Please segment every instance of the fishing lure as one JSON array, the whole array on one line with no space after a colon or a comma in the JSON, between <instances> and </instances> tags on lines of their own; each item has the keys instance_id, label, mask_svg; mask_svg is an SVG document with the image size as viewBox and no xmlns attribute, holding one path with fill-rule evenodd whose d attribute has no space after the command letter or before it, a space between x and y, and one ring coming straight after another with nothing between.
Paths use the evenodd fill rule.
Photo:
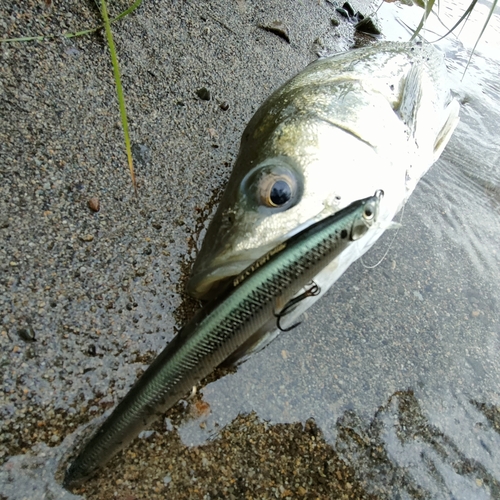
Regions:
<instances>
[{"instance_id":1,"label":"fishing lure","mask_svg":"<svg viewBox=\"0 0 500 500\"><path fill-rule=\"evenodd\" d=\"M209 374L241 346L260 328L275 317L276 304L285 304L280 314L285 314L298 301L305 299L304 293L297 295L316 275L344 251L347 247L367 233L376 220L380 201L384 193L378 190L374 196L355 202L331 216L313 224L281 244L257 261L232 281L221 295L201 309L187 325L178 333L153 362L90 440L67 470L64 481L66 486L79 482L94 472L131 441L145 428L175 404L197 383ZM314 292L310 288L305 294Z\"/></svg>"}]
</instances>

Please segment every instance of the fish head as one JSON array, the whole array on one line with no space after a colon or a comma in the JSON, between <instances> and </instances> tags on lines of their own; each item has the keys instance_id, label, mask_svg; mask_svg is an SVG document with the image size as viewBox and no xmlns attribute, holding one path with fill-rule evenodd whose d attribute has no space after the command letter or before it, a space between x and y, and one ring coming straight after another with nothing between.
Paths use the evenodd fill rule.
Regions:
<instances>
[{"instance_id":1,"label":"fish head","mask_svg":"<svg viewBox=\"0 0 500 500\"><path fill-rule=\"evenodd\" d=\"M227 278L238 274L268 251L314 222L334 213L356 200L372 195L379 186L375 173L377 169L367 169L353 184L350 172L360 171L359 165L372 166L381 159L372 146L361 141L350 132L312 116L292 117L283 120L260 141L260 135L252 128L249 134L244 134L239 156L217 210L204 238L204 242L193 268L187 291L200 299L215 295L217 286ZM261 119L256 121L262 127Z\"/></svg>"},{"instance_id":2,"label":"fish head","mask_svg":"<svg viewBox=\"0 0 500 500\"><path fill-rule=\"evenodd\" d=\"M429 45L382 43L375 46L316 61L286 83L266 100L251 119L242 136L239 153L224 193L196 259L188 285L188 293L203 299L213 297L224 280L239 273L267 252L311 224L379 190L383 191L375 230L356 247L357 257L371 246L407 200L419 180L441 153L458 122L458 105L442 82L442 75L445 70L442 57ZM354 260L344 259L346 266Z\"/></svg>"}]
</instances>

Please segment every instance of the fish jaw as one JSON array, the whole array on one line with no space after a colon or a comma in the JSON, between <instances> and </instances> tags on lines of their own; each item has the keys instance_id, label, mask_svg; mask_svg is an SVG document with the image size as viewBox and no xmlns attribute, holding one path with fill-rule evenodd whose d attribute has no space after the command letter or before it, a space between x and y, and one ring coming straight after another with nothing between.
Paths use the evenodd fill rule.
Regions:
<instances>
[{"instance_id":1,"label":"fish jaw","mask_svg":"<svg viewBox=\"0 0 500 500\"><path fill-rule=\"evenodd\" d=\"M442 82L445 72L442 56L431 47L406 44L384 43L315 62L273 94L259 109L244 131L238 158L221 201L194 265L187 291L199 298L210 298L219 282L238 273L269 250L308 225L380 189L386 193L380 205L379 227L386 227L408 198L418 182L443 150L458 121L458 105ZM291 187L292 197L284 207L266 207L258 193L260 182L267 177L286 178Z\"/></svg>"}]
</instances>

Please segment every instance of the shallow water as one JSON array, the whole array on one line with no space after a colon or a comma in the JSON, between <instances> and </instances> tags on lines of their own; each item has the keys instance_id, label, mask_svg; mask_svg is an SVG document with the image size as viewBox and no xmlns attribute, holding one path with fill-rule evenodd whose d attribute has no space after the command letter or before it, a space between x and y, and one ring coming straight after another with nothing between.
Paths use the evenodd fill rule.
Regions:
<instances>
[{"instance_id":1,"label":"shallow water","mask_svg":"<svg viewBox=\"0 0 500 500\"><path fill-rule=\"evenodd\" d=\"M167 492L175 486L175 469L185 470L191 486L205 469L186 457L190 450L207 452L214 442L232 462L237 462L234 443L220 428L232 430L242 416L254 412L258 420L271 426L301 422L308 437L306 422L313 418L323 436L313 433L317 441L324 441L352 471L365 493L385 498L500 498L500 365L499 288L500 180L498 124L500 112L498 73L499 15L495 15L462 82L462 75L484 5L460 37L467 49L451 36L442 42L455 91L464 102L460 125L441 159L421 181L402 215L402 227L395 237L390 231L363 259L368 266L377 262L391 244L389 253L378 267L368 270L358 261L322 300L304 315L303 324L248 360L238 371L204 387L200 416L188 411L170 414L159 442L144 440L115 461L115 475L101 491L98 483L87 497L108 499L114 490L127 499L116 478L136 484L146 483L160 457L179 450L179 457L159 472ZM236 124L214 108L208 112L185 98L191 122L203 121L205 129L226 125L224 140L180 123L184 107L175 107L179 115L162 123L172 154L160 153L157 115L171 113L168 90L149 116L143 118L144 137L152 137L153 166L144 161L143 183L170 211L163 215L156 199L141 198L143 213L136 222L136 207L126 214L132 220L110 232L94 221L81 224L69 214L70 234L55 226L54 233L66 235L55 246L73 242L79 276L60 289L55 308L22 302L27 284L16 280L16 307L27 315L39 307L38 342L14 352L4 387L10 397L1 414L7 419L18 412L14 389L29 388L21 405L28 425L39 406L42 415L33 419L51 427L45 405L63 409L62 425L39 439L52 445L66 437L60 446L26 445L32 456L12 457L0 470L1 493L11 498L30 498L30 490L49 498L74 498L53 480L57 468L65 465L64 454L73 447L75 436L86 434L77 419L90 420L126 391L152 352L159 349L172 334L175 321L169 313L182 302L176 285L183 279L177 260L193 250L185 236L198 230L191 213L209 197L196 192L200 182L211 178L210 189L220 190L224 174L186 171L185 183L165 195L149 182L148 175L169 185L181 174L167 162L176 157L185 169L183 134L189 135L191 163L213 165L229 162L252 106L271 91L271 84L258 96L234 102ZM407 40L409 35L394 17L415 23L422 11L385 3L380 15L386 35ZM180 10L169 28L181 39L188 31L211 39L220 23L204 26L197 15L190 18ZM95 262L75 242L74 234L92 230L94 222L104 243L91 254ZM156 79L148 80L148 53L128 64L128 79L136 72L154 89ZM146 465L140 480L126 479L136 453ZM169 77L176 73L189 80L181 70L195 57L187 50L184 65L161 68ZM131 36L121 44L138 43L134 50L146 51L144 39ZM227 13L223 3L209 13L222 20ZM103 275L97 262L106 254L105 245L111 247ZM233 93L239 96L255 83L248 81ZM108 199L108 210L121 211L123 206ZM12 344L3 338L6 357L11 356ZM92 57L91 49L85 45L79 57ZM211 81L201 62L201 82ZM159 218L164 228L146 231ZM106 289L106 281L118 284L118 292ZM157 231L167 244L161 247L154 235ZM70 194L81 203L78 185ZM178 435L187 446L173 446ZM115 301L109 314L102 304ZM210 477L213 483L224 473L218 471ZM307 64L304 56L292 73ZM279 59L267 55L269 67ZM228 50L225 58L241 59ZM252 9L239 1L239 10ZM113 175L107 188L113 193ZM103 290L104 300L93 297ZM218 141L222 153L211 144ZM162 448L167 438L168 453Z\"/></svg>"}]
</instances>

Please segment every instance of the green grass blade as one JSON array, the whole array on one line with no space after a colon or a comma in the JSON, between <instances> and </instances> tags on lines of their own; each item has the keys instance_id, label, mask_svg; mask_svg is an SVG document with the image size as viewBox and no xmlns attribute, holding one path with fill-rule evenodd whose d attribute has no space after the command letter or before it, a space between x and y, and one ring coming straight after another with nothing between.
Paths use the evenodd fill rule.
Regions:
<instances>
[{"instance_id":1,"label":"green grass blade","mask_svg":"<svg viewBox=\"0 0 500 500\"><path fill-rule=\"evenodd\" d=\"M98 25L100 26L72 33L68 33L60 35L45 35L21 37L16 38L4 39L0 39L0 43L15 42L42 41L63 37L68 39L80 36L84 36L95 32L105 27L105 24ZM112 24L120 20L134 11L142 4L142 0L136 0L131 6L109 21L111 25Z\"/></svg>"},{"instance_id":2,"label":"green grass blade","mask_svg":"<svg viewBox=\"0 0 500 500\"><path fill-rule=\"evenodd\" d=\"M471 52L467 65L464 71L464 76L470 64L472 57L479 42L492 16L497 5L497 0L493 0L491 8L480 33Z\"/></svg>"},{"instance_id":3,"label":"green grass blade","mask_svg":"<svg viewBox=\"0 0 500 500\"><path fill-rule=\"evenodd\" d=\"M415 39L417 37L424 25L431 12L435 2L435 0L429 0L425 2L425 8L424 13L421 20L419 24L415 30L410 40L411 41Z\"/></svg>"},{"instance_id":4,"label":"green grass blade","mask_svg":"<svg viewBox=\"0 0 500 500\"><path fill-rule=\"evenodd\" d=\"M124 133L125 143L130 173L134 190L137 195L137 188L134 170L128 126L125 103L121 81L120 73L116 49L114 43L105 0L101 0L100 6L101 8L101 14L103 18L106 35L111 57L117 94L118 98L122 125Z\"/></svg>"},{"instance_id":5,"label":"green grass blade","mask_svg":"<svg viewBox=\"0 0 500 500\"><path fill-rule=\"evenodd\" d=\"M466 22L472 11L477 3L478 0L472 0L471 4L469 6L453 27L448 30L447 33L442 36L436 40L436 42L441 40L443 39L454 31L462 22ZM488 19L488 21L491 16L491 11L490 13L490 17L489 15ZM494 0L495 5L497 0ZM483 29L483 31L486 26L486 24Z\"/></svg>"}]
</instances>

